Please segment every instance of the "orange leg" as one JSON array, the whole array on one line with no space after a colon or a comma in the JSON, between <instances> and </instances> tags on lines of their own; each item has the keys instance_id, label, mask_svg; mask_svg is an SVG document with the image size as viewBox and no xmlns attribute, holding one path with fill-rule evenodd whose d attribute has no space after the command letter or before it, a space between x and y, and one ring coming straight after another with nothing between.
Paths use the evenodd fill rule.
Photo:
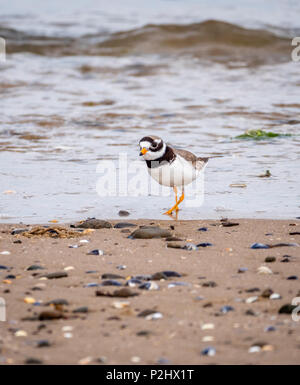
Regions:
<instances>
[{"instance_id":1,"label":"orange leg","mask_svg":"<svg viewBox=\"0 0 300 385\"><path fill-rule=\"evenodd\" d=\"M180 198L179 199L178 201L177 198L177 188L175 187L173 188L175 193L176 203L173 207L164 213L164 214L168 214L168 215L172 214L172 213L175 209L176 213L179 209L178 207L180 203L184 200L184 189L182 190L182 194Z\"/></svg>"}]
</instances>

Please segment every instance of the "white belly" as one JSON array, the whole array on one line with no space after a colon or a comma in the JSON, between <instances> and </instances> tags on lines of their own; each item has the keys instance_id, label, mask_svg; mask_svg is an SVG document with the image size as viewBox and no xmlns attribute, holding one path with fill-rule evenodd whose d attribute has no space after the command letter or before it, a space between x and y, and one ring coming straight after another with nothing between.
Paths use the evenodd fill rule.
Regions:
<instances>
[{"instance_id":1,"label":"white belly","mask_svg":"<svg viewBox=\"0 0 300 385\"><path fill-rule=\"evenodd\" d=\"M148 168L148 171L152 178L154 178L159 184L171 187L177 186L178 187L190 184L194 180L198 177L199 171L195 169L191 163L187 161L183 158L178 155L175 160L170 164L168 163L155 168Z\"/></svg>"}]
</instances>

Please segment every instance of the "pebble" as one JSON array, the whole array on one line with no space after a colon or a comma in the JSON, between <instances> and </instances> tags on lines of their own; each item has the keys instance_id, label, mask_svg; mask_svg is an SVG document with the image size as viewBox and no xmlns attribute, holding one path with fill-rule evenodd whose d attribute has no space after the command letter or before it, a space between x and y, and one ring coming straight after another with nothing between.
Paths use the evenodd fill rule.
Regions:
<instances>
[{"instance_id":1,"label":"pebble","mask_svg":"<svg viewBox=\"0 0 300 385\"><path fill-rule=\"evenodd\" d=\"M99 255L103 256L104 255L104 251L99 249L94 249L96 250L93 250L87 253L87 255Z\"/></svg>"},{"instance_id":2,"label":"pebble","mask_svg":"<svg viewBox=\"0 0 300 385\"><path fill-rule=\"evenodd\" d=\"M269 297L273 294L273 290L269 288L266 289L262 292L261 297L266 298L271 298Z\"/></svg>"},{"instance_id":3,"label":"pebble","mask_svg":"<svg viewBox=\"0 0 300 385\"><path fill-rule=\"evenodd\" d=\"M205 243L201 243L197 244L197 247L203 247L214 246L212 244L208 242L203 242Z\"/></svg>"},{"instance_id":4,"label":"pebble","mask_svg":"<svg viewBox=\"0 0 300 385\"><path fill-rule=\"evenodd\" d=\"M248 304L256 302L258 300L258 296L253 296L251 297L250 297L246 299L246 303L248 303Z\"/></svg>"},{"instance_id":5,"label":"pebble","mask_svg":"<svg viewBox=\"0 0 300 385\"><path fill-rule=\"evenodd\" d=\"M250 353L257 353L261 351L261 347L259 346L251 346L248 351Z\"/></svg>"},{"instance_id":6,"label":"pebble","mask_svg":"<svg viewBox=\"0 0 300 385\"><path fill-rule=\"evenodd\" d=\"M29 358L27 358L24 363L27 365L42 365L43 363L43 361L39 359L31 357Z\"/></svg>"},{"instance_id":7,"label":"pebble","mask_svg":"<svg viewBox=\"0 0 300 385\"><path fill-rule=\"evenodd\" d=\"M280 314L290 314L292 313L294 309L296 309L297 306L289 304L286 304L282 306L281 307L278 312Z\"/></svg>"},{"instance_id":8,"label":"pebble","mask_svg":"<svg viewBox=\"0 0 300 385\"><path fill-rule=\"evenodd\" d=\"M40 321L49 320L53 320L63 318L63 314L61 312L57 311L44 311L39 314L38 318Z\"/></svg>"},{"instance_id":9,"label":"pebble","mask_svg":"<svg viewBox=\"0 0 300 385\"><path fill-rule=\"evenodd\" d=\"M188 243L182 247L184 249L190 251L194 251L198 250L198 249L197 245L196 245L192 243Z\"/></svg>"},{"instance_id":10,"label":"pebble","mask_svg":"<svg viewBox=\"0 0 300 385\"><path fill-rule=\"evenodd\" d=\"M158 272L156 273L151 276L151 280L166 280L168 279L167 275L166 275L162 272Z\"/></svg>"},{"instance_id":11,"label":"pebble","mask_svg":"<svg viewBox=\"0 0 300 385\"><path fill-rule=\"evenodd\" d=\"M269 298L272 300L277 300L283 298L279 295L281 294L276 293L272 293L274 294L271 294Z\"/></svg>"},{"instance_id":12,"label":"pebble","mask_svg":"<svg viewBox=\"0 0 300 385\"><path fill-rule=\"evenodd\" d=\"M203 324L201 327L202 330L213 330L215 327L216 326L212 323L206 323L208 324Z\"/></svg>"},{"instance_id":13,"label":"pebble","mask_svg":"<svg viewBox=\"0 0 300 385\"><path fill-rule=\"evenodd\" d=\"M99 287L100 285L100 284L92 282L93 283L88 283L83 286L85 288L95 287Z\"/></svg>"},{"instance_id":14,"label":"pebble","mask_svg":"<svg viewBox=\"0 0 300 385\"><path fill-rule=\"evenodd\" d=\"M89 243L91 241L84 239L83 239L79 241L80 243L85 244Z\"/></svg>"},{"instance_id":15,"label":"pebble","mask_svg":"<svg viewBox=\"0 0 300 385\"><path fill-rule=\"evenodd\" d=\"M151 314L150 314L145 317L146 320L158 320L163 318L163 317L162 313L158 312L156 312Z\"/></svg>"},{"instance_id":16,"label":"pebble","mask_svg":"<svg viewBox=\"0 0 300 385\"><path fill-rule=\"evenodd\" d=\"M128 301L114 301L113 303L113 307L117 309L122 309L130 306L130 302Z\"/></svg>"},{"instance_id":17,"label":"pebble","mask_svg":"<svg viewBox=\"0 0 300 385\"><path fill-rule=\"evenodd\" d=\"M213 347L208 347L206 348L201 351L201 355L210 356L215 356L216 352L216 349Z\"/></svg>"},{"instance_id":18,"label":"pebble","mask_svg":"<svg viewBox=\"0 0 300 385\"><path fill-rule=\"evenodd\" d=\"M269 247L270 246L265 244L259 243L255 243L251 245L251 249L268 249Z\"/></svg>"},{"instance_id":19,"label":"pebble","mask_svg":"<svg viewBox=\"0 0 300 385\"><path fill-rule=\"evenodd\" d=\"M247 269L249 268L244 268L242 267L238 269L238 273L243 273L249 270Z\"/></svg>"},{"instance_id":20,"label":"pebble","mask_svg":"<svg viewBox=\"0 0 300 385\"><path fill-rule=\"evenodd\" d=\"M88 307L86 306L81 306L83 307L79 307L73 310L73 313L88 313L89 311Z\"/></svg>"},{"instance_id":21,"label":"pebble","mask_svg":"<svg viewBox=\"0 0 300 385\"><path fill-rule=\"evenodd\" d=\"M1 255L8 255L12 254L8 251L4 251L0 252Z\"/></svg>"},{"instance_id":22,"label":"pebble","mask_svg":"<svg viewBox=\"0 0 300 385\"><path fill-rule=\"evenodd\" d=\"M45 268L39 265L32 265L27 268L25 269L28 271L44 270Z\"/></svg>"},{"instance_id":23,"label":"pebble","mask_svg":"<svg viewBox=\"0 0 300 385\"><path fill-rule=\"evenodd\" d=\"M132 227L136 227L137 225L133 223L124 222L120 222L118 223L113 227L116 228L120 228L120 229Z\"/></svg>"},{"instance_id":24,"label":"pebble","mask_svg":"<svg viewBox=\"0 0 300 385\"><path fill-rule=\"evenodd\" d=\"M130 215L130 213L126 210L120 210L118 213L118 215L122 217L126 217Z\"/></svg>"},{"instance_id":25,"label":"pebble","mask_svg":"<svg viewBox=\"0 0 300 385\"><path fill-rule=\"evenodd\" d=\"M117 275L117 274L106 273L102 275L101 278L104 279L124 279L124 276Z\"/></svg>"},{"instance_id":26,"label":"pebble","mask_svg":"<svg viewBox=\"0 0 300 385\"><path fill-rule=\"evenodd\" d=\"M23 233L29 230L25 228L15 228L17 229L13 229L11 233L11 235L15 235Z\"/></svg>"},{"instance_id":27,"label":"pebble","mask_svg":"<svg viewBox=\"0 0 300 385\"><path fill-rule=\"evenodd\" d=\"M266 275L273 274L272 270L269 268L265 266L260 266L257 270L258 274L264 274Z\"/></svg>"},{"instance_id":28,"label":"pebble","mask_svg":"<svg viewBox=\"0 0 300 385\"><path fill-rule=\"evenodd\" d=\"M228 305L224 306L219 310L224 314L225 314L231 311L234 311L234 308L231 306L226 306Z\"/></svg>"},{"instance_id":29,"label":"pebble","mask_svg":"<svg viewBox=\"0 0 300 385\"><path fill-rule=\"evenodd\" d=\"M95 229L112 228L112 224L107 221L95 219L88 219L83 222L77 225L75 225L76 228Z\"/></svg>"},{"instance_id":30,"label":"pebble","mask_svg":"<svg viewBox=\"0 0 300 385\"><path fill-rule=\"evenodd\" d=\"M172 235L169 231L156 226L145 226L134 231L128 238L135 239L145 239L162 238L166 238L171 236Z\"/></svg>"},{"instance_id":31,"label":"pebble","mask_svg":"<svg viewBox=\"0 0 300 385\"><path fill-rule=\"evenodd\" d=\"M276 331L276 328L273 326L267 326L264 330L265 332L269 332Z\"/></svg>"},{"instance_id":32,"label":"pebble","mask_svg":"<svg viewBox=\"0 0 300 385\"><path fill-rule=\"evenodd\" d=\"M136 363L137 363L141 362L141 358L137 356L133 356L132 358L131 356L131 362Z\"/></svg>"},{"instance_id":33,"label":"pebble","mask_svg":"<svg viewBox=\"0 0 300 385\"><path fill-rule=\"evenodd\" d=\"M206 227L202 227L200 228L196 231L200 231L205 232L209 229Z\"/></svg>"},{"instance_id":34,"label":"pebble","mask_svg":"<svg viewBox=\"0 0 300 385\"><path fill-rule=\"evenodd\" d=\"M290 276L286 279L289 280L298 280L298 276L294 275Z\"/></svg>"},{"instance_id":35,"label":"pebble","mask_svg":"<svg viewBox=\"0 0 300 385\"><path fill-rule=\"evenodd\" d=\"M89 356L84 358L83 358L79 360L78 364L81 365L87 365L91 363L92 361L93 363L93 358Z\"/></svg>"},{"instance_id":36,"label":"pebble","mask_svg":"<svg viewBox=\"0 0 300 385\"><path fill-rule=\"evenodd\" d=\"M106 280L101 282L101 286L121 286L123 285L119 282L115 280Z\"/></svg>"},{"instance_id":37,"label":"pebble","mask_svg":"<svg viewBox=\"0 0 300 385\"><path fill-rule=\"evenodd\" d=\"M51 343L47 340L39 340L38 342L37 340L36 347L40 348L49 347L51 346Z\"/></svg>"},{"instance_id":38,"label":"pebble","mask_svg":"<svg viewBox=\"0 0 300 385\"><path fill-rule=\"evenodd\" d=\"M69 332L73 331L74 327L73 329L73 326L65 325L67 326L63 326L62 329L63 332Z\"/></svg>"},{"instance_id":39,"label":"pebble","mask_svg":"<svg viewBox=\"0 0 300 385\"><path fill-rule=\"evenodd\" d=\"M19 331L16 331L14 335L17 337L27 337L28 335L28 333L26 331L22 330L17 330Z\"/></svg>"},{"instance_id":40,"label":"pebble","mask_svg":"<svg viewBox=\"0 0 300 385\"><path fill-rule=\"evenodd\" d=\"M63 334L64 338L69 339L73 338L73 334L69 332L67 332Z\"/></svg>"},{"instance_id":41,"label":"pebble","mask_svg":"<svg viewBox=\"0 0 300 385\"><path fill-rule=\"evenodd\" d=\"M33 304L37 301L33 298L31 297L25 297L24 300L25 303L28 304Z\"/></svg>"},{"instance_id":42,"label":"pebble","mask_svg":"<svg viewBox=\"0 0 300 385\"><path fill-rule=\"evenodd\" d=\"M149 281L151 282L146 282L141 284L138 288L140 289L147 290L159 290L159 287L157 283L155 282Z\"/></svg>"},{"instance_id":43,"label":"pebble","mask_svg":"<svg viewBox=\"0 0 300 385\"><path fill-rule=\"evenodd\" d=\"M142 281L135 278L132 278L126 281L126 286L133 287L135 287L142 284Z\"/></svg>"},{"instance_id":44,"label":"pebble","mask_svg":"<svg viewBox=\"0 0 300 385\"><path fill-rule=\"evenodd\" d=\"M185 282L172 282L168 284L168 288L171 288L181 286L189 286L192 284Z\"/></svg>"},{"instance_id":45,"label":"pebble","mask_svg":"<svg viewBox=\"0 0 300 385\"><path fill-rule=\"evenodd\" d=\"M160 358L157 360L157 364L160 365L170 365L171 362L169 362L171 361L165 358Z\"/></svg>"},{"instance_id":46,"label":"pebble","mask_svg":"<svg viewBox=\"0 0 300 385\"><path fill-rule=\"evenodd\" d=\"M0 270L6 270L9 268L7 266L1 265L0 266Z\"/></svg>"},{"instance_id":47,"label":"pebble","mask_svg":"<svg viewBox=\"0 0 300 385\"><path fill-rule=\"evenodd\" d=\"M71 271L75 269L73 266L68 266L64 268L64 271Z\"/></svg>"},{"instance_id":48,"label":"pebble","mask_svg":"<svg viewBox=\"0 0 300 385\"><path fill-rule=\"evenodd\" d=\"M58 279L68 277L68 274L65 272L56 272L48 274L47 274L43 276L42 277L42 278L53 279Z\"/></svg>"},{"instance_id":49,"label":"pebble","mask_svg":"<svg viewBox=\"0 0 300 385\"><path fill-rule=\"evenodd\" d=\"M125 265L119 265L115 267L119 270L124 270L128 267Z\"/></svg>"},{"instance_id":50,"label":"pebble","mask_svg":"<svg viewBox=\"0 0 300 385\"><path fill-rule=\"evenodd\" d=\"M101 290L96 291L96 296L100 296L115 297L122 297L126 298L127 297L131 297L139 295L140 294L132 291L128 288L121 288L123 289L116 290L113 292L104 292Z\"/></svg>"},{"instance_id":51,"label":"pebble","mask_svg":"<svg viewBox=\"0 0 300 385\"><path fill-rule=\"evenodd\" d=\"M49 305L58 306L68 306L69 304L69 302L68 301L64 299L63 299L60 298L56 299L49 301L46 303L45 302L45 306L51 306Z\"/></svg>"},{"instance_id":52,"label":"pebble","mask_svg":"<svg viewBox=\"0 0 300 385\"><path fill-rule=\"evenodd\" d=\"M204 282L202 285L202 287L209 287L213 288L217 286L216 282L212 281L207 281L209 282Z\"/></svg>"},{"instance_id":53,"label":"pebble","mask_svg":"<svg viewBox=\"0 0 300 385\"><path fill-rule=\"evenodd\" d=\"M265 262L267 263L271 263L276 261L276 257L270 256L269 256L265 258Z\"/></svg>"},{"instance_id":54,"label":"pebble","mask_svg":"<svg viewBox=\"0 0 300 385\"><path fill-rule=\"evenodd\" d=\"M210 342L214 341L214 337L212 336L205 336L202 338L202 342Z\"/></svg>"}]
</instances>

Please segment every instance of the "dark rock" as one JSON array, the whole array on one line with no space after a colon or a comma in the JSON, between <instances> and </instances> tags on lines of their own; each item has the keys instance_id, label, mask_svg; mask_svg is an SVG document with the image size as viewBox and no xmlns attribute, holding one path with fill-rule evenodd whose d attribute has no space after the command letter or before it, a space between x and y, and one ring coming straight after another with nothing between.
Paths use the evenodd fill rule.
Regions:
<instances>
[{"instance_id":1,"label":"dark rock","mask_svg":"<svg viewBox=\"0 0 300 385\"><path fill-rule=\"evenodd\" d=\"M297 308L297 306L289 304L287 304L283 305L279 310L278 313L281 314L290 314L294 311L293 310Z\"/></svg>"},{"instance_id":2,"label":"dark rock","mask_svg":"<svg viewBox=\"0 0 300 385\"><path fill-rule=\"evenodd\" d=\"M162 271L162 273L168 277L181 277L183 276L179 273L175 271L170 271L166 270L168 271Z\"/></svg>"},{"instance_id":3,"label":"dark rock","mask_svg":"<svg viewBox=\"0 0 300 385\"><path fill-rule=\"evenodd\" d=\"M280 247L299 247L299 244L295 243L277 243L279 244L269 245L267 245L271 248Z\"/></svg>"},{"instance_id":4,"label":"dark rock","mask_svg":"<svg viewBox=\"0 0 300 385\"><path fill-rule=\"evenodd\" d=\"M40 321L50 320L54 320L63 318L63 314L61 312L57 311L44 311L39 314L38 319Z\"/></svg>"},{"instance_id":5,"label":"dark rock","mask_svg":"<svg viewBox=\"0 0 300 385\"><path fill-rule=\"evenodd\" d=\"M255 287L254 288L250 288L245 290L246 293L251 293L258 292L261 290L259 288Z\"/></svg>"},{"instance_id":6,"label":"dark rock","mask_svg":"<svg viewBox=\"0 0 300 385\"><path fill-rule=\"evenodd\" d=\"M111 280L105 280L101 282L101 286L121 286L123 285L119 282L115 280L109 279Z\"/></svg>"},{"instance_id":7,"label":"dark rock","mask_svg":"<svg viewBox=\"0 0 300 385\"><path fill-rule=\"evenodd\" d=\"M216 349L213 347L208 347L206 348L201 351L201 355L208 356L214 356L216 353Z\"/></svg>"},{"instance_id":8,"label":"dark rock","mask_svg":"<svg viewBox=\"0 0 300 385\"><path fill-rule=\"evenodd\" d=\"M213 288L217 286L216 282L212 281L207 281L209 282L204 282L202 285L202 287L209 287Z\"/></svg>"},{"instance_id":9,"label":"dark rock","mask_svg":"<svg viewBox=\"0 0 300 385\"><path fill-rule=\"evenodd\" d=\"M113 292L107 292L100 290L96 291L96 296L116 297L123 298L131 297L139 295L139 293L133 292L128 288L121 288L123 289L116 290Z\"/></svg>"},{"instance_id":10,"label":"dark rock","mask_svg":"<svg viewBox=\"0 0 300 385\"><path fill-rule=\"evenodd\" d=\"M157 280L166 279L164 280L168 279L167 275L162 272L158 272L154 274L153 274L151 278L151 280Z\"/></svg>"},{"instance_id":11,"label":"dark rock","mask_svg":"<svg viewBox=\"0 0 300 385\"><path fill-rule=\"evenodd\" d=\"M112 224L107 221L95 219L87 219L87 220L75 226L76 228L95 229L112 228Z\"/></svg>"},{"instance_id":12,"label":"dark rock","mask_svg":"<svg viewBox=\"0 0 300 385\"><path fill-rule=\"evenodd\" d=\"M129 237L129 238L134 239L147 239L160 238L164 238L171 237L172 234L169 231L156 226L145 226L134 231Z\"/></svg>"},{"instance_id":13,"label":"dark rock","mask_svg":"<svg viewBox=\"0 0 300 385\"><path fill-rule=\"evenodd\" d=\"M77 308L73 310L73 313L88 313L89 311L88 307L84 306Z\"/></svg>"},{"instance_id":14,"label":"dark rock","mask_svg":"<svg viewBox=\"0 0 300 385\"><path fill-rule=\"evenodd\" d=\"M45 306L51 306L49 305L60 306L58 305L64 306L68 306L69 304L69 302L67 300L63 299L55 299L50 301L49 300L46 304L45 302Z\"/></svg>"},{"instance_id":15,"label":"dark rock","mask_svg":"<svg viewBox=\"0 0 300 385\"><path fill-rule=\"evenodd\" d=\"M103 251L98 249L95 249L87 253L87 255L104 255L104 252Z\"/></svg>"},{"instance_id":16,"label":"dark rock","mask_svg":"<svg viewBox=\"0 0 300 385\"><path fill-rule=\"evenodd\" d=\"M252 309L248 309L245 313L245 315L254 316L256 316L256 314Z\"/></svg>"},{"instance_id":17,"label":"dark rock","mask_svg":"<svg viewBox=\"0 0 300 385\"><path fill-rule=\"evenodd\" d=\"M179 244L175 243L167 243L167 248L182 249L183 249L183 246Z\"/></svg>"},{"instance_id":18,"label":"dark rock","mask_svg":"<svg viewBox=\"0 0 300 385\"><path fill-rule=\"evenodd\" d=\"M120 222L118 223L113 227L115 228L119 228L121 229L131 227L136 227L137 225L132 223L124 222Z\"/></svg>"},{"instance_id":19,"label":"dark rock","mask_svg":"<svg viewBox=\"0 0 300 385\"><path fill-rule=\"evenodd\" d=\"M181 241L182 241L184 240L178 237L172 236L165 239L167 242L173 242L171 241L175 242L178 241L176 242Z\"/></svg>"},{"instance_id":20,"label":"dark rock","mask_svg":"<svg viewBox=\"0 0 300 385\"><path fill-rule=\"evenodd\" d=\"M269 298L273 293L273 290L270 288L265 289L262 293L261 296L261 297L265 298Z\"/></svg>"},{"instance_id":21,"label":"dark rock","mask_svg":"<svg viewBox=\"0 0 300 385\"><path fill-rule=\"evenodd\" d=\"M137 315L139 317L143 317L143 318L148 316L149 315L157 313L157 310L151 309L147 309L145 310L144 310Z\"/></svg>"},{"instance_id":22,"label":"dark rock","mask_svg":"<svg viewBox=\"0 0 300 385\"><path fill-rule=\"evenodd\" d=\"M271 263L276 261L276 257L272 256L269 256L265 258L265 262L267 263Z\"/></svg>"},{"instance_id":23,"label":"dark rock","mask_svg":"<svg viewBox=\"0 0 300 385\"><path fill-rule=\"evenodd\" d=\"M22 241L20 240L16 240L12 242L15 244L22 244Z\"/></svg>"},{"instance_id":24,"label":"dark rock","mask_svg":"<svg viewBox=\"0 0 300 385\"><path fill-rule=\"evenodd\" d=\"M99 287L101 285L97 283L92 283L94 282L86 284L85 283L84 288L96 287Z\"/></svg>"},{"instance_id":25,"label":"dark rock","mask_svg":"<svg viewBox=\"0 0 300 385\"><path fill-rule=\"evenodd\" d=\"M120 210L118 213L118 215L122 217L126 217L130 215L130 213L126 210Z\"/></svg>"},{"instance_id":26,"label":"dark rock","mask_svg":"<svg viewBox=\"0 0 300 385\"><path fill-rule=\"evenodd\" d=\"M255 243L251 245L251 249L268 249L269 247L270 246L265 244L259 243Z\"/></svg>"},{"instance_id":27,"label":"dark rock","mask_svg":"<svg viewBox=\"0 0 300 385\"><path fill-rule=\"evenodd\" d=\"M200 228L196 231L200 231L205 232L209 229L206 227L202 227Z\"/></svg>"},{"instance_id":28,"label":"dark rock","mask_svg":"<svg viewBox=\"0 0 300 385\"><path fill-rule=\"evenodd\" d=\"M298 280L298 276L294 275L290 276L286 279L289 280Z\"/></svg>"},{"instance_id":29,"label":"dark rock","mask_svg":"<svg viewBox=\"0 0 300 385\"><path fill-rule=\"evenodd\" d=\"M33 265L29 266L26 270L29 271L42 270L46 269L45 268L39 265Z\"/></svg>"},{"instance_id":30,"label":"dark rock","mask_svg":"<svg viewBox=\"0 0 300 385\"><path fill-rule=\"evenodd\" d=\"M226 306L228 305L224 306L220 309L220 312L225 314L231 311L234 311L234 308L231 306Z\"/></svg>"},{"instance_id":31,"label":"dark rock","mask_svg":"<svg viewBox=\"0 0 300 385\"><path fill-rule=\"evenodd\" d=\"M87 274L95 274L99 272L96 270L90 270L85 272Z\"/></svg>"},{"instance_id":32,"label":"dark rock","mask_svg":"<svg viewBox=\"0 0 300 385\"><path fill-rule=\"evenodd\" d=\"M27 358L24 363L26 364L24 365L42 365L43 363L43 361L39 359L31 357L29 358Z\"/></svg>"},{"instance_id":33,"label":"dark rock","mask_svg":"<svg viewBox=\"0 0 300 385\"><path fill-rule=\"evenodd\" d=\"M249 270L247 269L249 268L242 268L244 267L238 269L238 273L243 273Z\"/></svg>"},{"instance_id":34,"label":"dark rock","mask_svg":"<svg viewBox=\"0 0 300 385\"><path fill-rule=\"evenodd\" d=\"M144 290L158 290L159 288L159 286L154 282L145 282L141 284L138 288Z\"/></svg>"},{"instance_id":35,"label":"dark rock","mask_svg":"<svg viewBox=\"0 0 300 385\"><path fill-rule=\"evenodd\" d=\"M203 242L205 243L200 243L195 246L199 247L203 247L214 246L212 244L208 242Z\"/></svg>"},{"instance_id":36,"label":"dark rock","mask_svg":"<svg viewBox=\"0 0 300 385\"><path fill-rule=\"evenodd\" d=\"M50 347L51 345L51 343L47 340L39 340L38 342L37 340L36 346L39 348Z\"/></svg>"},{"instance_id":37,"label":"dark rock","mask_svg":"<svg viewBox=\"0 0 300 385\"><path fill-rule=\"evenodd\" d=\"M7 279L16 279L16 276L14 275L8 275L4 278Z\"/></svg>"},{"instance_id":38,"label":"dark rock","mask_svg":"<svg viewBox=\"0 0 300 385\"><path fill-rule=\"evenodd\" d=\"M224 227L230 227L237 226L240 224L236 222L231 222L227 220L229 219L221 219L221 226Z\"/></svg>"},{"instance_id":39,"label":"dark rock","mask_svg":"<svg viewBox=\"0 0 300 385\"><path fill-rule=\"evenodd\" d=\"M289 232L289 235L300 235L300 232Z\"/></svg>"},{"instance_id":40,"label":"dark rock","mask_svg":"<svg viewBox=\"0 0 300 385\"><path fill-rule=\"evenodd\" d=\"M290 262L290 259L288 258L284 258L279 262L287 263L285 262Z\"/></svg>"},{"instance_id":41,"label":"dark rock","mask_svg":"<svg viewBox=\"0 0 300 385\"><path fill-rule=\"evenodd\" d=\"M8 270L9 268L7 266L1 265L0 266L0 270Z\"/></svg>"},{"instance_id":42,"label":"dark rock","mask_svg":"<svg viewBox=\"0 0 300 385\"><path fill-rule=\"evenodd\" d=\"M149 336L153 334L153 332L148 330L142 330L136 333L137 336L145 336L145 337Z\"/></svg>"},{"instance_id":43,"label":"dark rock","mask_svg":"<svg viewBox=\"0 0 300 385\"><path fill-rule=\"evenodd\" d=\"M102 275L101 278L104 279L124 279L124 277L116 274L106 273Z\"/></svg>"},{"instance_id":44,"label":"dark rock","mask_svg":"<svg viewBox=\"0 0 300 385\"><path fill-rule=\"evenodd\" d=\"M56 272L48 274L42 276L42 277L46 277L48 279L56 279L68 277L68 274L65 272Z\"/></svg>"}]
</instances>

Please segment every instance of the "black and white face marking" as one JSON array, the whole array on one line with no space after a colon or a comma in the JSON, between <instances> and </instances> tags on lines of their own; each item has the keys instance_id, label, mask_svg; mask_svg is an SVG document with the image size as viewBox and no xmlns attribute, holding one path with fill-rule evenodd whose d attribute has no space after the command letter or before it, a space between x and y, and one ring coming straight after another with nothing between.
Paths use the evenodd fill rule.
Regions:
<instances>
[{"instance_id":1,"label":"black and white face marking","mask_svg":"<svg viewBox=\"0 0 300 385\"><path fill-rule=\"evenodd\" d=\"M140 143L140 155L142 155L145 160L155 160L161 158L165 153L166 149L166 145L161 138L148 136L141 139L139 145Z\"/></svg>"}]
</instances>

